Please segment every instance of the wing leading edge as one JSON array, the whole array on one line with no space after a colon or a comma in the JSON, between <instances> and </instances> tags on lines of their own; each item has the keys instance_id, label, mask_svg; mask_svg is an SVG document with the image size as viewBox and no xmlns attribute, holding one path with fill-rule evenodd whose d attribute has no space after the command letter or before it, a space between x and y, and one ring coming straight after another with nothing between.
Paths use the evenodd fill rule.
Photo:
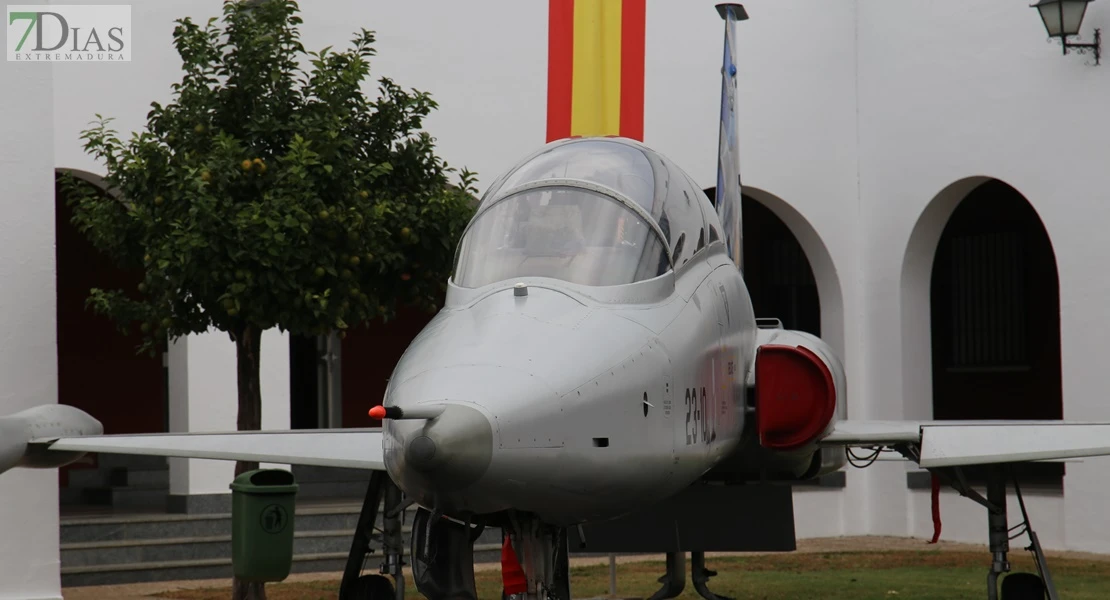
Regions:
<instances>
[{"instance_id":1,"label":"wing leading edge","mask_svg":"<svg viewBox=\"0 0 1110 600\"><path fill-rule=\"evenodd\" d=\"M381 428L366 429L345 429L176 434L109 435L32 440L31 445L44 447L52 451L79 452L94 452L190 458L255 461L262 462L375 470L384 470L382 435Z\"/></svg>"},{"instance_id":2,"label":"wing leading edge","mask_svg":"<svg viewBox=\"0 0 1110 600\"><path fill-rule=\"evenodd\" d=\"M1049 460L1110 455L1110 422L1028 421L862 421L848 420L837 423L830 434L821 440L822 446L916 446L919 465L924 468Z\"/></svg>"}]
</instances>

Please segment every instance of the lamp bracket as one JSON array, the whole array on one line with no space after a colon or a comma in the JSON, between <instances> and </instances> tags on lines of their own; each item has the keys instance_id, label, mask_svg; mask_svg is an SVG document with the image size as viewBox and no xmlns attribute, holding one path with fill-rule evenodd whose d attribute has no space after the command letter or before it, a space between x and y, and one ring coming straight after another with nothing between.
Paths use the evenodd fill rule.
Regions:
<instances>
[{"instance_id":1,"label":"lamp bracket","mask_svg":"<svg viewBox=\"0 0 1110 600\"><path fill-rule=\"evenodd\" d=\"M1088 52L1092 53L1095 59L1095 64L1100 65L1101 45L1101 38L1100 29L1096 28L1094 31L1094 43L1069 43L1066 36L1061 37L1064 56L1068 54L1069 49L1075 50L1078 53L1084 54Z\"/></svg>"}]
</instances>

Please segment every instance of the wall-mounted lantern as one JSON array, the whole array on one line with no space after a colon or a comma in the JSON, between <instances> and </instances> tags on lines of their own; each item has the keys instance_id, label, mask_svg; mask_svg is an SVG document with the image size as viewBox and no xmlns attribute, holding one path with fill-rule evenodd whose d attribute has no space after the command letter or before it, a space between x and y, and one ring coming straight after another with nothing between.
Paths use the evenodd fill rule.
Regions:
<instances>
[{"instance_id":1,"label":"wall-mounted lantern","mask_svg":"<svg viewBox=\"0 0 1110 600\"><path fill-rule=\"evenodd\" d=\"M1088 3L1094 0L1040 0L1030 6L1038 9L1047 32L1050 38L1060 38L1063 49L1063 54L1068 54L1069 49L1073 49L1080 53L1091 51L1095 58L1095 64L1099 65L1100 53L1100 30L1096 28L1094 32L1094 43L1068 43L1067 38L1078 34Z\"/></svg>"}]
</instances>

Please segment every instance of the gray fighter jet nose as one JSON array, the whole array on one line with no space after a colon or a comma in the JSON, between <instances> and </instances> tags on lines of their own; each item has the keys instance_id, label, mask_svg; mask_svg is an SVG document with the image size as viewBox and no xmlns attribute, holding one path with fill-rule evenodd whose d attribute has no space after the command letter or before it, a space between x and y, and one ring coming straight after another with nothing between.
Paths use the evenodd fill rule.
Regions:
<instances>
[{"instance_id":1,"label":"gray fighter jet nose","mask_svg":"<svg viewBox=\"0 0 1110 600\"><path fill-rule=\"evenodd\" d=\"M410 468L418 472L439 490L457 490L476 482L487 470L491 462L493 446L493 430L486 416L474 408L465 405L448 404L442 413L435 418L413 422L397 422L395 426L404 424L404 459Z\"/></svg>"}]
</instances>

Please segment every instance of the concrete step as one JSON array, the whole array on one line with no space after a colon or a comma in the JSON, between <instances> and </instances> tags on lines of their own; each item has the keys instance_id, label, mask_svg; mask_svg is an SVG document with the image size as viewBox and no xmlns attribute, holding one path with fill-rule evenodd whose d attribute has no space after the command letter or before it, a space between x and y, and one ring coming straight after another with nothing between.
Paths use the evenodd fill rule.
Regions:
<instances>
[{"instance_id":1,"label":"concrete step","mask_svg":"<svg viewBox=\"0 0 1110 600\"><path fill-rule=\"evenodd\" d=\"M106 471L116 468L143 469L154 469L167 468L168 463L167 458L158 456L98 453L97 456L97 466L101 469Z\"/></svg>"},{"instance_id":2,"label":"concrete step","mask_svg":"<svg viewBox=\"0 0 1110 600\"><path fill-rule=\"evenodd\" d=\"M82 488L61 487L59 490L59 503L61 507L78 506L82 506L86 504L84 496L84 489Z\"/></svg>"},{"instance_id":3,"label":"concrete step","mask_svg":"<svg viewBox=\"0 0 1110 600\"><path fill-rule=\"evenodd\" d=\"M84 489L82 495L85 502L91 505L139 509L160 509L165 510L169 494L168 487L160 485L130 485L119 487L92 487Z\"/></svg>"},{"instance_id":4,"label":"concrete step","mask_svg":"<svg viewBox=\"0 0 1110 600\"><path fill-rule=\"evenodd\" d=\"M65 489L76 489L90 487L99 487L108 485L108 471L102 468L94 469L74 469L69 472L67 485Z\"/></svg>"},{"instance_id":5,"label":"concrete step","mask_svg":"<svg viewBox=\"0 0 1110 600\"><path fill-rule=\"evenodd\" d=\"M74 566L61 566L61 583L63 587L86 586L157 581L232 578L231 558L132 563L109 565ZM294 554L292 572L341 572L346 564L347 550L342 552L309 554ZM500 543L475 544L474 558L476 563L497 562L500 557ZM373 571L378 561L372 556L366 564Z\"/></svg>"},{"instance_id":6,"label":"concrete step","mask_svg":"<svg viewBox=\"0 0 1110 600\"><path fill-rule=\"evenodd\" d=\"M293 465L290 469L298 483L335 482L358 482L362 484L364 493L369 482L371 473L365 470L348 468L328 467Z\"/></svg>"},{"instance_id":7,"label":"concrete step","mask_svg":"<svg viewBox=\"0 0 1110 600\"><path fill-rule=\"evenodd\" d=\"M61 544L119 540L143 540L167 538L207 537L225 535L230 532L231 515L227 513L214 514L142 514L108 517L62 518L60 529ZM316 507L298 507L295 511L296 526L298 531L321 531L354 530L361 506L352 503L332 506Z\"/></svg>"},{"instance_id":8,"label":"concrete step","mask_svg":"<svg viewBox=\"0 0 1110 600\"><path fill-rule=\"evenodd\" d=\"M348 481L324 482L307 482L297 481L298 485L297 498L319 498L340 499L360 502L366 493L368 482Z\"/></svg>"},{"instance_id":9,"label":"concrete step","mask_svg":"<svg viewBox=\"0 0 1110 600\"><path fill-rule=\"evenodd\" d=\"M207 578L231 578L231 515L134 514L108 517L63 518L61 522L61 574L63 586L99 585ZM351 504L298 506L295 513L294 556L293 572L342 571L362 505ZM476 541L475 560L479 562L498 561L500 553L501 530L489 527ZM403 535L407 549L415 507L409 507L404 516ZM372 545L378 552L367 561L368 568L376 568L381 555L379 541ZM379 510L378 527L382 524Z\"/></svg>"},{"instance_id":10,"label":"concrete step","mask_svg":"<svg viewBox=\"0 0 1110 600\"><path fill-rule=\"evenodd\" d=\"M317 467L294 465L291 470L298 484L298 497L307 498L347 498L360 501L365 495L371 474L364 470L328 467Z\"/></svg>"},{"instance_id":11,"label":"concrete step","mask_svg":"<svg viewBox=\"0 0 1110 600\"><path fill-rule=\"evenodd\" d=\"M153 469L112 468L107 474L107 485L115 487L132 486L140 486L159 487L169 490L169 472L168 467Z\"/></svg>"},{"instance_id":12,"label":"concrete step","mask_svg":"<svg viewBox=\"0 0 1110 600\"><path fill-rule=\"evenodd\" d=\"M163 563L176 561L201 560L227 558L231 556L231 534L219 536L88 542L61 545L61 564L67 567L79 567L139 563ZM299 555L322 554L348 551L351 543L352 530L331 531L297 531L294 535L294 553Z\"/></svg>"},{"instance_id":13,"label":"concrete step","mask_svg":"<svg viewBox=\"0 0 1110 600\"><path fill-rule=\"evenodd\" d=\"M88 542L61 545L61 562L64 567L73 567L141 563L162 563L167 562L227 558L231 556L231 534L219 536ZM294 533L294 555L325 554L349 551L354 528L334 531L303 531L299 529ZM483 532L475 544L495 544L500 543L500 529L490 529ZM411 537L411 526L403 528L403 538L408 541ZM374 544L374 548L380 548L380 538Z\"/></svg>"},{"instance_id":14,"label":"concrete step","mask_svg":"<svg viewBox=\"0 0 1110 600\"><path fill-rule=\"evenodd\" d=\"M61 568L61 583L63 587L110 585L144 582L201 579L230 579L232 575L231 558L169 561L157 563L135 563ZM291 572L325 572L340 571L345 567L346 552L310 555L295 555Z\"/></svg>"}]
</instances>

